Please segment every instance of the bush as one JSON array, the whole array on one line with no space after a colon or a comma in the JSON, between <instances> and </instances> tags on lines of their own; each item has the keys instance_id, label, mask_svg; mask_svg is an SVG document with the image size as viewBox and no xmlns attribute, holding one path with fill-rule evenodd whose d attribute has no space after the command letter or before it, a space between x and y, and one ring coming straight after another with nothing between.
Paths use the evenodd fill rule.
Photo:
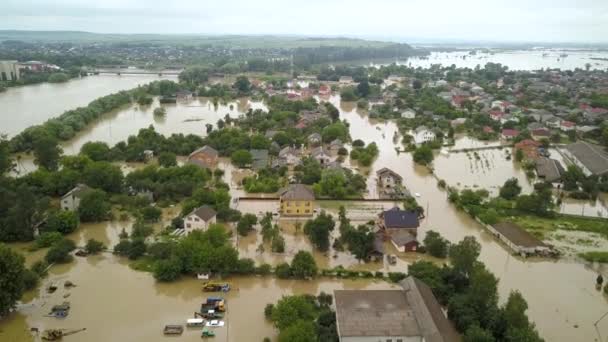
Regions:
<instances>
[{"instance_id":1,"label":"bush","mask_svg":"<svg viewBox=\"0 0 608 342\"><path fill-rule=\"evenodd\" d=\"M31 270L26 270L23 274L24 289L27 290L31 290L35 288L39 281L39 277L37 273Z\"/></svg>"},{"instance_id":2,"label":"bush","mask_svg":"<svg viewBox=\"0 0 608 342\"><path fill-rule=\"evenodd\" d=\"M161 152L158 157L158 164L164 167L170 167L177 166L176 154L171 152Z\"/></svg>"},{"instance_id":3,"label":"bush","mask_svg":"<svg viewBox=\"0 0 608 342\"><path fill-rule=\"evenodd\" d=\"M142 217L145 222L158 222L161 217L162 213L162 212L159 208L151 206L147 206L140 210L140 212Z\"/></svg>"},{"instance_id":4,"label":"bush","mask_svg":"<svg viewBox=\"0 0 608 342\"><path fill-rule=\"evenodd\" d=\"M291 271L291 269L288 263L281 263L275 267L275 274L278 278L283 279L287 279L291 277L292 276Z\"/></svg>"},{"instance_id":5,"label":"bush","mask_svg":"<svg viewBox=\"0 0 608 342\"><path fill-rule=\"evenodd\" d=\"M45 260L40 260L36 262L31 266L31 270L36 273L39 277L43 277L46 276L47 272L48 264Z\"/></svg>"},{"instance_id":6,"label":"bush","mask_svg":"<svg viewBox=\"0 0 608 342\"><path fill-rule=\"evenodd\" d=\"M61 233L53 231L54 232L45 232L41 234L36 238L35 242L35 246L38 248L46 248L52 246L63 238L61 234Z\"/></svg>"},{"instance_id":7,"label":"bush","mask_svg":"<svg viewBox=\"0 0 608 342\"><path fill-rule=\"evenodd\" d=\"M160 260L155 263L153 270L153 274L156 280L163 281L172 281L177 279L181 276L182 268L179 259L175 258L169 258L171 259Z\"/></svg>"},{"instance_id":8,"label":"bush","mask_svg":"<svg viewBox=\"0 0 608 342\"><path fill-rule=\"evenodd\" d=\"M267 275L271 273L272 269L271 265L264 263L257 267L255 273L261 275Z\"/></svg>"},{"instance_id":9,"label":"bush","mask_svg":"<svg viewBox=\"0 0 608 342\"><path fill-rule=\"evenodd\" d=\"M264 315L267 320L271 320L272 316L272 313L274 308L274 304L270 303L266 305L264 311Z\"/></svg>"},{"instance_id":10,"label":"bush","mask_svg":"<svg viewBox=\"0 0 608 342\"><path fill-rule=\"evenodd\" d=\"M426 235L423 241L425 247L429 254L435 257L441 258L445 258L447 256L449 247L449 241L442 237L439 233L432 230L429 230Z\"/></svg>"},{"instance_id":11,"label":"bush","mask_svg":"<svg viewBox=\"0 0 608 342\"><path fill-rule=\"evenodd\" d=\"M103 243L94 239L89 239L86 244L85 247L85 251L89 254L96 254L102 251L105 247Z\"/></svg>"},{"instance_id":12,"label":"bush","mask_svg":"<svg viewBox=\"0 0 608 342\"><path fill-rule=\"evenodd\" d=\"M55 263L66 263L71 261L72 257L70 253L76 248L75 243L71 240L64 238L53 245L48 251L45 257L46 262L50 264Z\"/></svg>"},{"instance_id":13,"label":"bush","mask_svg":"<svg viewBox=\"0 0 608 342\"><path fill-rule=\"evenodd\" d=\"M58 232L62 234L68 234L74 231L78 227L79 223L79 219L77 213L72 211L62 210L58 210L50 213L47 220L46 226L45 228L50 231L54 231Z\"/></svg>"},{"instance_id":14,"label":"bush","mask_svg":"<svg viewBox=\"0 0 608 342\"><path fill-rule=\"evenodd\" d=\"M63 73L52 73L48 78L48 82L53 83L61 83L66 82L69 80L69 76L67 74Z\"/></svg>"},{"instance_id":15,"label":"bush","mask_svg":"<svg viewBox=\"0 0 608 342\"><path fill-rule=\"evenodd\" d=\"M392 282L397 283L402 280L405 279L406 275L405 273L399 272L389 272L388 275L389 280Z\"/></svg>"}]
</instances>

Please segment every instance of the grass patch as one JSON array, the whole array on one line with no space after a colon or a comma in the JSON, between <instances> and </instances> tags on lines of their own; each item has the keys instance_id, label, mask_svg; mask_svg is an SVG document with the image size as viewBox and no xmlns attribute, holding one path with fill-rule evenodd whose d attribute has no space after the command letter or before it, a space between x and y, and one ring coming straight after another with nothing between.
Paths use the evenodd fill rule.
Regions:
<instances>
[{"instance_id":1,"label":"grass patch","mask_svg":"<svg viewBox=\"0 0 608 342\"><path fill-rule=\"evenodd\" d=\"M604 251L594 251L592 252L579 253L578 256L590 262L608 263L608 252Z\"/></svg>"},{"instance_id":2,"label":"grass patch","mask_svg":"<svg viewBox=\"0 0 608 342\"><path fill-rule=\"evenodd\" d=\"M597 233L608 239L608 220L600 218L583 217L579 217L564 215L558 215L554 218L548 218L526 215L508 217L510 220L518 224L525 229L536 235L558 230L579 231Z\"/></svg>"},{"instance_id":3,"label":"grass patch","mask_svg":"<svg viewBox=\"0 0 608 342\"><path fill-rule=\"evenodd\" d=\"M143 256L136 260L132 261L129 263L129 267L133 269L138 271L149 272L153 272L153 269L154 261L151 257L145 256Z\"/></svg>"}]
</instances>

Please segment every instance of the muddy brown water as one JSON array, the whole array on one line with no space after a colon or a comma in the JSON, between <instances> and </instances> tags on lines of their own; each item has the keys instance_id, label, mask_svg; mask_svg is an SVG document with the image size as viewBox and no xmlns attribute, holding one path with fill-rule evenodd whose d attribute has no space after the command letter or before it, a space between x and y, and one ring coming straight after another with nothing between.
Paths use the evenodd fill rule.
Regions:
<instances>
[{"instance_id":1,"label":"muddy brown water","mask_svg":"<svg viewBox=\"0 0 608 342\"><path fill-rule=\"evenodd\" d=\"M451 241L458 241L468 235L475 236L482 245L481 259L500 280L499 291L503 302L513 289L522 292L529 304L528 314L547 341L595 341L598 335L594 324L608 309L607 298L594 287L597 272L608 273L605 266L583 264L577 260L523 259L512 255L474 221L450 205L445 192L437 187L437 180L426 168L415 165L409 153L398 153L392 139L398 127L393 123L370 121L365 114L357 112L355 104L342 102L335 96L328 99L340 109L342 118L348 120L353 139L359 138L368 143L377 142L381 153L372 167L360 170L369 175L367 198L375 198L375 172L382 167L389 167L404 177L404 183L412 192L420 195L418 201L426 210L427 218L422 222L420 236L430 229L437 230ZM173 323L183 324L197 308L206 295L200 291L200 280L186 279L168 284L156 283L150 274L131 270L125 260L108 254L78 259L73 263L54 267L42 287L50 282L61 283L68 279L77 284L68 298L74 308L65 320L44 317L50 306L62 302L65 291L63 287L51 296L39 290L24 296L24 303L16 314L0 322L0 340L15 341L27 340L29 327L46 328L87 328L86 332L67 337L65 341L151 340L168 340L161 333L163 325ZM217 341L259 341L266 336L275 336L276 332L263 316L264 306L286 294L329 292L338 288L387 288L392 285L381 282L320 279L313 281L289 281L255 277L229 278L237 290L227 293L228 305L227 327L217 329ZM273 264L290 260L297 250L313 250L301 231L296 233L294 221L279 221L287 243L286 253L280 255L256 250L262 241L257 232L235 242L241 256ZM452 178L466 184L474 182L484 186L504 183L505 178L519 175L513 164L503 163L498 156L493 156L495 165L473 181L468 181L466 153L451 162L443 161L438 157L435 172L450 183ZM407 271L407 264L424 257L401 253L398 264L390 267L383 262L362 264L346 253L332 251L327 254L312 252L321 267L343 266L357 269ZM110 222L84 226L70 236L80 244L90 237L97 238L111 245L117 242L117 235L123 227L129 228L129 222ZM393 204L381 202L371 205L349 204L349 212L363 218ZM271 202L243 202L237 204L245 212L260 213L277 207ZM147 110L142 113L129 108L122 124L130 119L138 122L140 116L153 120ZM27 254L28 264L43 256L45 251L27 252L27 245L13 245ZM179 340L199 340L199 331L187 330ZM337 212L340 202L322 203L323 208L333 213ZM604 339L608 334L608 320L604 320L597 326ZM169 123L164 133L170 133L172 125L179 132L178 123ZM226 166L229 182L237 171ZM93 140L104 139L102 135L90 135ZM233 190L233 195L242 194L242 190Z\"/></svg>"}]
</instances>

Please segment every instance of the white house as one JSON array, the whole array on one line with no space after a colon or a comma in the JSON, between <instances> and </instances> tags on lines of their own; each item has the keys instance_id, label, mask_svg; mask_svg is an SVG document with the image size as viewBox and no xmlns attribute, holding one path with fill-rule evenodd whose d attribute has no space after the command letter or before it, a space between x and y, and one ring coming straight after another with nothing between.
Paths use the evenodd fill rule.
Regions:
<instances>
[{"instance_id":1,"label":"white house","mask_svg":"<svg viewBox=\"0 0 608 342\"><path fill-rule=\"evenodd\" d=\"M87 185L83 184L78 184L77 186L61 197L61 206L62 210L74 211L78 209L80 202L84 193L91 189Z\"/></svg>"},{"instance_id":2,"label":"white house","mask_svg":"<svg viewBox=\"0 0 608 342\"><path fill-rule=\"evenodd\" d=\"M278 156L279 158L284 160L286 165L295 165L300 163L300 152L298 149L291 147L287 146L280 150Z\"/></svg>"},{"instance_id":3,"label":"white house","mask_svg":"<svg viewBox=\"0 0 608 342\"><path fill-rule=\"evenodd\" d=\"M332 159L332 157L326 151L323 147L316 147L318 148L314 148L311 152L311 156L319 162L319 164L323 165L327 165L331 163Z\"/></svg>"},{"instance_id":4,"label":"white house","mask_svg":"<svg viewBox=\"0 0 608 342\"><path fill-rule=\"evenodd\" d=\"M416 113L412 110L411 109L407 109L401 113L401 117L403 118L412 119L416 117Z\"/></svg>"},{"instance_id":5,"label":"white house","mask_svg":"<svg viewBox=\"0 0 608 342\"><path fill-rule=\"evenodd\" d=\"M184 218L184 227L186 234L188 234L195 230L202 230L204 231L208 229L210 225L216 223L216 211L212 208L206 205L204 205L194 210Z\"/></svg>"},{"instance_id":6,"label":"white house","mask_svg":"<svg viewBox=\"0 0 608 342\"><path fill-rule=\"evenodd\" d=\"M436 136L436 134L425 126L419 126L415 131L414 138L416 145L421 144L435 140Z\"/></svg>"}]
</instances>

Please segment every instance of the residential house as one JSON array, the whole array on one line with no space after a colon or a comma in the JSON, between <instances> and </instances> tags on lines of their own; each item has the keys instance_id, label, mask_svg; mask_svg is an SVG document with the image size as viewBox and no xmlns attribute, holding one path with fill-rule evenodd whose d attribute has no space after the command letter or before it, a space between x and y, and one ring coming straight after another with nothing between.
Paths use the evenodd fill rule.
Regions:
<instances>
[{"instance_id":1,"label":"residential house","mask_svg":"<svg viewBox=\"0 0 608 342\"><path fill-rule=\"evenodd\" d=\"M484 133L488 134L492 134L495 133L494 129L492 127L488 126L484 126L482 129Z\"/></svg>"},{"instance_id":2,"label":"residential house","mask_svg":"<svg viewBox=\"0 0 608 342\"><path fill-rule=\"evenodd\" d=\"M542 127L530 131L532 138L536 140L547 139L549 138L551 133L550 130L544 127Z\"/></svg>"},{"instance_id":3,"label":"residential house","mask_svg":"<svg viewBox=\"0 0 608 342\"><path fill-rule=\"evenodd\" d=\"M418 126L415 131L414 140L417 145L421 144L435 140L436 136L436 134L425 126Z\"/></svg>"},{"instance_id":4,"label":"residential house","mask_svg":"<svg viewBox=\"0 0 608 342\"><path fill-rule=\"evenodd\" d=\"M560 128L562 120L560 118L553 116L549 117L548 117L543 121L547 127L552 128Z\"/></svg>"},{"instance_id":5,"label":"residential house","mask_svg":"<svg viewBox=\"0 0 608 342\"><path fill-rule=\"evenodd\" d=\"M328 148L330 152L338 152L341 148L345 147L344 146L343 142L339 139L334 139L330 144Z\"/></svg>"},{"instance_id":6,"label":"residential house","mask_svg":"<svg viewBox=\"0 0 608 342\"><path fill-rule=\"evenodd\" d=\"M341 76L339 79L339 83L345 85L350 85L354 83L354 81L352 77L350 76Z\"/></svg>"},{"instance_id":7,"label":"residential house","mask_svg":"<svg viewBox=\"0 0 608 342\"><path fill-rule=\"evenodd\" d=\"M547 182L553 183L560 182L561 178L565 171L563 167L559 161L545 157L541 157L536 160L535 165L536 172L539 178Z\"/></svg>"},{"instance_id":8,"label":"residential house","mask_svg":"<svg viewBox=\"0 0 608 342\"><path fill-rule=\"evenodd\" d=\"M460 342L461 338L450 321L446 317L442 308L429 286L416 278L410 276L400 282L401 289L385 290L335 290L334 295L336 311L336 328L340 342L415 342Z\"/></svg>"},{"instance_id":9,"label":"residential house","mask_svg":"<svg viewBox=\"0 0 608 342\"><path fill-rule=\"evenodd\" d=\"M184 227L186 234L188 234L195 230L199 230L206 231L210 225L216 223L216 211L209 206L204 205L194 210L189 214L185 216L184 221Z\"/></svg>"},{"instance_id":10,"label":"residential house","mask_svg":"<svg viewBox=\"0 0 608 342\"><path fill-rule=\"evenodd\" d=\"M540 155L539 151L540 143L534 140L529 139L525 139L515 144L514 147L515 150L521 150L526 159L533 160L537 159Z\"/></svg>"},{"instance_id":11,"label":"residential house","mask_svg":"<svg viewBox=\"0 0 608 342\"><path fill-rule=\"evenodd\" d=\"M322 146L314 148L311 152L311 156L316 160L323 166L328 165L332 160L332 158L326 150L325 150Z\"/></svg>"},{"instance_id":12,"label":"residential house","mask_svg":"<svg viewBox=\"0 0 608 342\"><path fill-rule=\"evenodd\" d=\"M321 144L322 140L322 136L318 133L315 132L315 133L310 134L307 139L308 141L309 146L317 146Z\"/></svg>"},{"instance_id":13,"label":"residential house","mask_svg":"<svg viewBox=\"0 0 608 342\"><path fill-rule=\"evenodd\" d=\"M608 153L606 152L604 147L580 140L568 145L562 151L569 160L580 168L587 175L592 175L603 176L608 174Z\"/></svg>"},{"instance_id":14,"label":"residential house","mask_svg":"<svg viewBox=\"0 0 608 342\"><path fill-rule=\"evenodd\" d=\"M300 154L301 156L300 150L297 149L293 147L287 146L285 147L279 151L278 158L283 160L285 165L296 165L300 163Z\"/></svg>"},{"instance_id":15,"label":"residential house","mask_svg":"<svg viewBox=\"0 0 608 342\"><path fill-rule=\"evenodd\" d=\"M502 121L503 117L504 115L505 117L505 113L501 111L491 111L489 115L492 120L497 121Z\"/></svg>"},{"instance_id":16,"label":"residential house","mask_svg":"<svg viewBox=\"0 0 608 342\"><path fill-rule=\"evenodd\" d=\"M566 132L575 130L576 125L574 122L563 120L560 125L560 130Z\"/></svg>"},{"instance_id":17,"label":"residential house","mask_svg":"<svg viewBox=\"0 0 608 342\"><path fill-rule=\"evenodd\" d=\"M289 186L279 191L280 203L280 212L282 216L292 216L296 217L301 216L311 216L314 214L315 206L315 196L313 191L304 184L290 184Z\"/></svg>"},{"instance_id":18,"label":"residential house","mask_svg":"<svg viewBox=\"0 0 608 342\"><path fill-rule=\"evenodd\" d=\"M407 109L401 113L401 117L403 118L412 119L416 117L416 112L411 109Z\"/></svg>"},{"instance_id":19,"label":"residential house","mask_svg":"<svg viewBox=\"0 0 608 342\"><path fill-rule=\"evenodd\" d=\"M322 84L324 85L320 85L319 88L318 92L320 96L327 96L331 95L331 89L328 85Z\"/></svg>"},{"instance_id":20,"label":"residential house","mask_svg":"<svg viewBox=\"0 0 608 342\"><path fill-rule=\"evenodd\" d=\"M458 118L451 121L451 126L454 128L465 124L467 119L465 118Z\"/></svg>"},{"instance_id":21,"label":"residential house","mask_svg":"<svg viewBox=\"0 0 608 342\"><path fill-rule=\"evenodd\" d=\"M78 184L78 185L69 191L69 192L62 196L61 201L61 206L62 210L76 211L79 207L80 202L83 196L86 192L90 190L88 186L84 184Z\"/></svg>"},{"instance_id":22,"label":"residential house","mask_svg":"<svg viewBox=\"0 0 608 342\"><path fill-rule=\"evenodd\" d=\"M193 98L193 94L191 91L187 90L180 90L176 92L176 98L179 100L190 100Z\"/></svg>"},{"instance_id":23,"label":"residential house","mask_svg":"<svg viewBox=\"0 0 608 342\"><path fill-rule=\"evenodd\" d=\"M414 211L402 210L397 207L383 212L379 215L378 226L384 233L386 238L391 240L391 242L400 252L411 251L415 251L417 248L417 243L413 243L417 236L417 230L419 226L419 222L418 213ZM406 234L408 234L414 238L413 240L408 238Z\"/></svg>"},{"instance_id":24,"label":"residential house","mask_svg":"<svg viewBox=\"0 0 608 342\"><path fill-rule=\"evenodd\" d=\"M269 164L269 151L265 149L251 149L250 152L252 156L252 168L255 170L259 170L267 168Z\"/></svg>"},{"instance_id":25,"label":"residential house","mask_svg":"<svg viewBox=\"0 0 608 342\"><path fill-rule=\"evenodd\" d=\"M402 185L403 178L395 172L385 167L376 172L377 178L378 178L378 182L381 188L392 188Z\"/></svg>"},{"instance_id":26,"label":"residential house","mask_svg":"<svg viewBox=\"0 0 608 342\"><path fill-rule=\"evenodd\" d=\"M219 152L210 146L206 145L196 150L189 155L188 159L188 163L196 165L203 168L211 168L215 166L218 160L219 156Z\"/></svg>"},{"instance_id":27,"label":"residential house","mask_svg":"<svg viewBox=\"0 0 608 342\"><path fill-rule=\"evenodd\" d=\"M503 129L501 135L503 139L507 140L511 140L518 136L519 135L519 131L514 129Z\"/></svg>"}]
</instances>

